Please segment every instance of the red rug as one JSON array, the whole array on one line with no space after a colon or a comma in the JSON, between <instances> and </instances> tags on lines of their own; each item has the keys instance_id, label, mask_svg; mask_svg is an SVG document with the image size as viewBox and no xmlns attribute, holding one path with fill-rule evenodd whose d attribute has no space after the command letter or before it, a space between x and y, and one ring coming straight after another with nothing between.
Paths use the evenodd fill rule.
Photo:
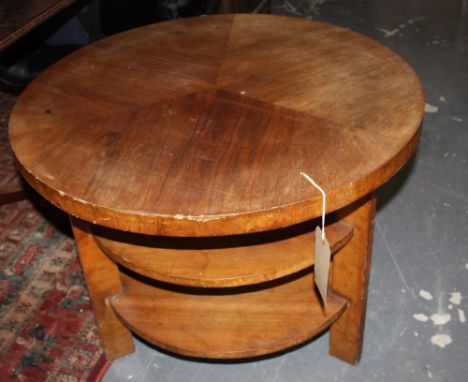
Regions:
<instances>
[{"instance_id":1,"label":"red rug","mask_svg":"<svg viewBox=\"0 0 468 382\"><path fill-rule=\"evenodd\" d=\"M33 382L47 382L66 381L95 382L101 380L110 363L105 359L73 240L70 235L66 216L36 195L32 194L32 200L9 204L0 207L0 382L16 381ZM13 103L13 97L0 93L0 183L9 182L14 174L11 156L6 146L6 125L8 109Z\"/></svg>"}]
</instances>

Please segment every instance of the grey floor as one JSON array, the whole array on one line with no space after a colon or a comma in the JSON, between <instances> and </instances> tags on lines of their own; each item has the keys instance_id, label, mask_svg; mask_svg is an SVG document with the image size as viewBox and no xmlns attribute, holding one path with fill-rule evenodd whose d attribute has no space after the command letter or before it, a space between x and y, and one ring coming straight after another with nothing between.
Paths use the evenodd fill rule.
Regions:
<instances>
[{"instance_id":1,"label":"grey floor","mask_svg":"<svg viewBox=\"0 0 468 382\"><path fill-rule=\"evenodd\" d=\"M137 352L114 362L104 378L104 382L133 381L178 381L191 382L214 381L220 382L237 381L429 381L468 382L468 325L463 317L468 315L468 10L468 0L379 0L371 1L341 0L273 1L273 12L322 20L347 27L370 36L400 53L415 69L423 81L427 99L425 119L420 147L414 159L388 184L379 191L379 206L377 216L363 356L359 366L350 366L328 355L328 334L298 349L272 358L236 363L214 363L177 358L136 340Z\"/></svg>"}]
</instances>

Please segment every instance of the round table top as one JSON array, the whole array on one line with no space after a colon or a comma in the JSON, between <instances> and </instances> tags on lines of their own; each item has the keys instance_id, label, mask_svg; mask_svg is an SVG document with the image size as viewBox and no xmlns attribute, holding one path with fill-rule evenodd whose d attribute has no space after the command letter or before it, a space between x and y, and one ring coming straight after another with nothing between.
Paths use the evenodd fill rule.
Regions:
<instances>
[{"instance_id":1,"label":"round table top","mask_svg":"<svg viewBox=\"0 0 468 382\"><path fill-rule=\"evenodd\" d=\"M46 198L72 215L99 225L136 232L172 236L207 236L246 233L279 228L320 216L322 197L299 173L306 171L327 193L327 212L334 211L373 191L392 176L408 159L416 148L424 109L424 98L419 78L397 54L367 37L339 27L303 19L280 16L247 14L197 17L156 24L133 30L99 41L72 54L50 68L35 80L20 97L10 118L10 141L23 176Z\"/></svg>"}]
</instances>

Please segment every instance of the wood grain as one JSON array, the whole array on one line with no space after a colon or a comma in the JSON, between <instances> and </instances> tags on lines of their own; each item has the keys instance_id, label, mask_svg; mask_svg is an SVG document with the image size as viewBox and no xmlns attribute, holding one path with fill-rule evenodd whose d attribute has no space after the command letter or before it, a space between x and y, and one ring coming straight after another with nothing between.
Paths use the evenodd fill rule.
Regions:
<instances>
[{"instance_id":1,"label":"wood grain","mask_svg":"<svg viewBox=\"0 0 468 382\"><path fill-rule=\"evenodd\" d=\"M74 0L1 0L0 5L0 51L6 48L21 37L58 12L76 1Z\"/></svg>"},{"instance_id":2,"label":"wood grain","mask_svg":"<svg viewBox=\"0 0 468 382\"><path fill-rule=\"evenodd\" d=\"M327 191L327 212L335 211L370 193L391 177L411 156L417 145L424 106L421 84L413 71L399 56L369 38L339 27L303 19L269 15L222 15L183 19L140 28L102 40L72 54L46 71L27 88L15 106L10 122L10 139L23 176L45 197L72 215L97 224L126 231L167 236L212 236L248 233L284 227L314 218L321 214L321 195L298 174L304 170Z\"/></svg>"},{"instance_id":3,"label":"wood grain","mask_svg":"<svg viewBox=\"0 0 468 382\"><path fill-rule=\"evenodd\" d=\"M215 238L181 238L151 237L139 235L124 235L120 232L101 232L100 236L93 234L97 244L112 260L133 271L153 279L175 284L196 287L230 287L260 283L282 277L310 267L314 264L314 244L315 238L312 225L308 223L286 229L254 234ZM352 237L353 227L345 223L336 223L327 227L327 237L333 253L343 247Z\"/></svg>"},{"instance_id":4,"label":"wood grain","mask_svg":"<svg viewBox=\"0 0 468 382\"><path fill-rule=\"evenodd\" d=\"M110 306L108 299L114 295L122 293L122 287L119 272L117 266L107 258L107 256L98 248L88 230L87 224L76 219L71 219L74 236L78 247L81 264L83 269L97 324L107 359L112 360L132 352L135 350L131 333L119 320Z\"/></svg>"},{"instance_id":5,"label":"wood grain","mask_svg":"<svg viewBox=\"0 0 468 382\"><path fill-rule=\"evenodd\" d=\"M239 14L183 19L140 28L102 40L68 56L38 77L21 95L10 118L10 139L20 170L27 181L46 198L75 217L116 231L98 239L101 250L83 222L74 218L74 230L103 341L110 359L133 350L130 334L112 310L108 302L132 330L161 347L187 355L218 358L253 357L294 346L330 326L349 302L349 307L331 328L329 352L351 363L357 363L361 353L375 201L373 191L391 177L411 156L418 142L424 107L421 85L415 73L398 55L368 38L342 28L308 20L280 16ZM333 258L331 289L341 297L330 296L330 308L323 312L309 272L314 258L306 250L308 233L294 232L283 237L278 231L251 235L258 232L280 230L321 216L322 196L300 176L300 170L309 174L327 193L327 213L336 212L337 227L355 226L355 235ZM127 241L121 231L162 236L149 243ZM349 228L337 232L335 249L349 240ZM165 284L152 278L205 289Z\"/></svg>"},{"instance_id":6,"label":"wood grain","mask_svg":"<svg viewBox=\"0 0 468 382\"><path fill-rule=\"evenodd\" d=\"M171 288L162 284L151 285L124 274L122 278L125 288L124 294L114 296L111 301L112 305L121 318L133 331L152 343L165 349L190 356L226 359L252 357L285 349L303 342L319 333L332 323L346 306L346 300L330 294L327 311L323 312L313 287L313 276L310 272L282 283L261 288L242 288L235 294L230 287L227 294L221 290L210 293L191 288Z\"/></svg>"},{"instance_id":7,"label":"wood grain","mask_svg":"<svg viewBox=\"0 0 468 382\"><path fill-rule=\"evenodd\" d=\"M355 234L349 243L333 258L331 286L333 291L349 300L350 305L339 319L330 327L330 354L352 364L357 364L361 358L363 340L368 286L371 262L374 218L376 205L376 196L372 194L337 212L337 218L355 226Z\"/></svg>"}]
</instances>

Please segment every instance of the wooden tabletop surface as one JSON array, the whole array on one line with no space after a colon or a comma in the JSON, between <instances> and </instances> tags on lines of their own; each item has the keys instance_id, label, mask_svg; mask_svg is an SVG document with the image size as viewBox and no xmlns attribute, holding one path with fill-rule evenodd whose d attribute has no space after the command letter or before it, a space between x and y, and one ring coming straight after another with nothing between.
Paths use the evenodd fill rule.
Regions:
<instances>
[{"instance_id":1,"label":"wooden tabletop surface","mask_svg":"<svg viewBox=\"0 0 468 382\"><path fill-rule=\"evenodd\" d=\"M0 0L0 51L12 44L12 43L61 10L77 0Z\"/></svg>"},{"instance_id":2,"label":"wooden tabletop surface","mask_svg":"<svg viewBox=\"0 0 468 382\"><path fill-rule=\"evenodd\" d=\"M31 84L21 96L14 109L10 121L10 140L23 175L46 198L73 215L100 225L136 232L174 236L204 236L245 233L282 227L320 216L322 196L300 175L300 170L308 173L327 192L327 211L334 211L373 191L391 177L410 157L417 145L424 108L424 97L419 79L410 67L396 54L371 39L339 27L303 19L269 15L219 15L186 19L151 25L107 38L74 53L50 68Z\"/></svg>"}]
</instances>

